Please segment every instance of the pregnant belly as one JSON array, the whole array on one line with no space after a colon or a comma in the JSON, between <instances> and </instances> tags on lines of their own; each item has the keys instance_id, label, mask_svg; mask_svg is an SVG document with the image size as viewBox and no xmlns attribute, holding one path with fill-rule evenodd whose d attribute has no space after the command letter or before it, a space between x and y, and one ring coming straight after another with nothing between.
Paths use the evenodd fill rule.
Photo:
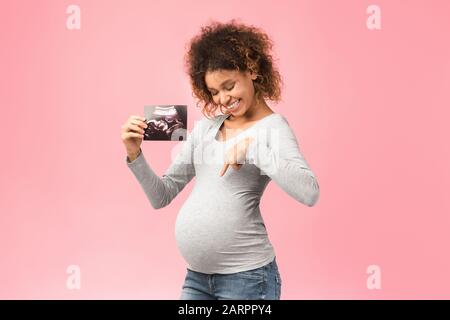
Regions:
<instances>
[{"instance_id":1,"label":"pregnant belly","mask_svg":"<svg viewBox=\"0 0 450 320\"><path fill-rule=\"evenodd\" d=\"M231 199L221 199L221 201L212 201L209 198L206 206L204 198L190 197L181 208L176 220L175 229L175 235L178 248L188 264L195 269L199 269L209 265L212 268L225 258L224 255L229 256L239 251L239 237L236 236L236 230L239 230L243 223L249 223L250 220L244 206L234 199L234 203L230 203Z\"/></svg>"}]
</instances>

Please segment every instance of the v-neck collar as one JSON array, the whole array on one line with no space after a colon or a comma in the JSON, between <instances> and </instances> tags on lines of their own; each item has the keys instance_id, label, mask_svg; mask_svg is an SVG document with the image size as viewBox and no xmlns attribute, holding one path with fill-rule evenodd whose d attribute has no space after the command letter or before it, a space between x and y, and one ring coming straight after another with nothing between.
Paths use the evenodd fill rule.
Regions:
<instances>
[{"instance_id":1,"label":"v-neck collar","mask_svg":"<svg viewBox=\"0 0 450 320\"><path fill-rule=\"evenodd\" d=\"M218 125L215 129L214 136L214 140L217 142L222 143L226 143L233 140L239 136L252 129L263 121L275 115L278 115L278 113L274 112L258 120L251 126L247 128L242 130L237 134L231 138L221 141L223 140L218 140L217 137L219 133L221 127L224 122L231 114L226 114L222 115L220 120L218 121ZM238 130L240 129L235 129Z\"/></svg>"}]
</instances>

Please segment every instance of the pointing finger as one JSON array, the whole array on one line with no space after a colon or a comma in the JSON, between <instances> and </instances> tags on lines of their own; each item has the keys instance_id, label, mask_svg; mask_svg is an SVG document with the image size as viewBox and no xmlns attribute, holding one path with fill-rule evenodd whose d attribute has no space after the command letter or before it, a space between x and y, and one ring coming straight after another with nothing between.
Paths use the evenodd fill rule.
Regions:
<instances>
[{"instance_id":1,"label":"pointing finger","mask_svg":"<svg viewBox=\"0 0 450 320\"><path fill-rule=\"evenodd\" d=\"M219 175L222 176L224 175L227 170L229 166L230 165L226 163L222 168L222 169Z\"/></svg>"}]
</instances>

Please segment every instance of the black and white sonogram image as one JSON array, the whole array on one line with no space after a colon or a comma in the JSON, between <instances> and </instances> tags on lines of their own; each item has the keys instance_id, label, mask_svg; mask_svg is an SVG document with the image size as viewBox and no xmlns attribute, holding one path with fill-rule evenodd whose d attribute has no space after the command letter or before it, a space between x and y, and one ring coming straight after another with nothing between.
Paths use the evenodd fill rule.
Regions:
<instances>
[{"instance_id":1,"label":"black and white sonogram image","mask_svg":"<svg viewBox=\"0 0 450 320\"><path fill-rule=\"evenodd\" d=\"M181 141L186 140L187 128L187 105L152 105L150 106L144 106L144 115L148 126L145 130L144 136L144 140L164 140Z\"/></svg>"}]
</instances>

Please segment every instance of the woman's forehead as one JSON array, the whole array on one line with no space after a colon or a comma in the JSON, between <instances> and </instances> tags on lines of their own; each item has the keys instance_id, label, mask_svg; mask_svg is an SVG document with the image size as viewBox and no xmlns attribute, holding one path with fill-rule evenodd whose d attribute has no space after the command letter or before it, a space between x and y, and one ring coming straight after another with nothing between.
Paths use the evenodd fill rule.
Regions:
<instances>
[{"instance_id":1,"label":"woman's forehead","mask_svg":"<svg viewBox=\"0 0 450 320\"><path fill-rule=\"evenodd\" d=\"M228 80L232 80L242 76L240 72L235 70L216 70L214 71L207 71L205 74L205 80L206 82L211 84L212 85L219 85Z\"/></svg>"}]
</instances>

